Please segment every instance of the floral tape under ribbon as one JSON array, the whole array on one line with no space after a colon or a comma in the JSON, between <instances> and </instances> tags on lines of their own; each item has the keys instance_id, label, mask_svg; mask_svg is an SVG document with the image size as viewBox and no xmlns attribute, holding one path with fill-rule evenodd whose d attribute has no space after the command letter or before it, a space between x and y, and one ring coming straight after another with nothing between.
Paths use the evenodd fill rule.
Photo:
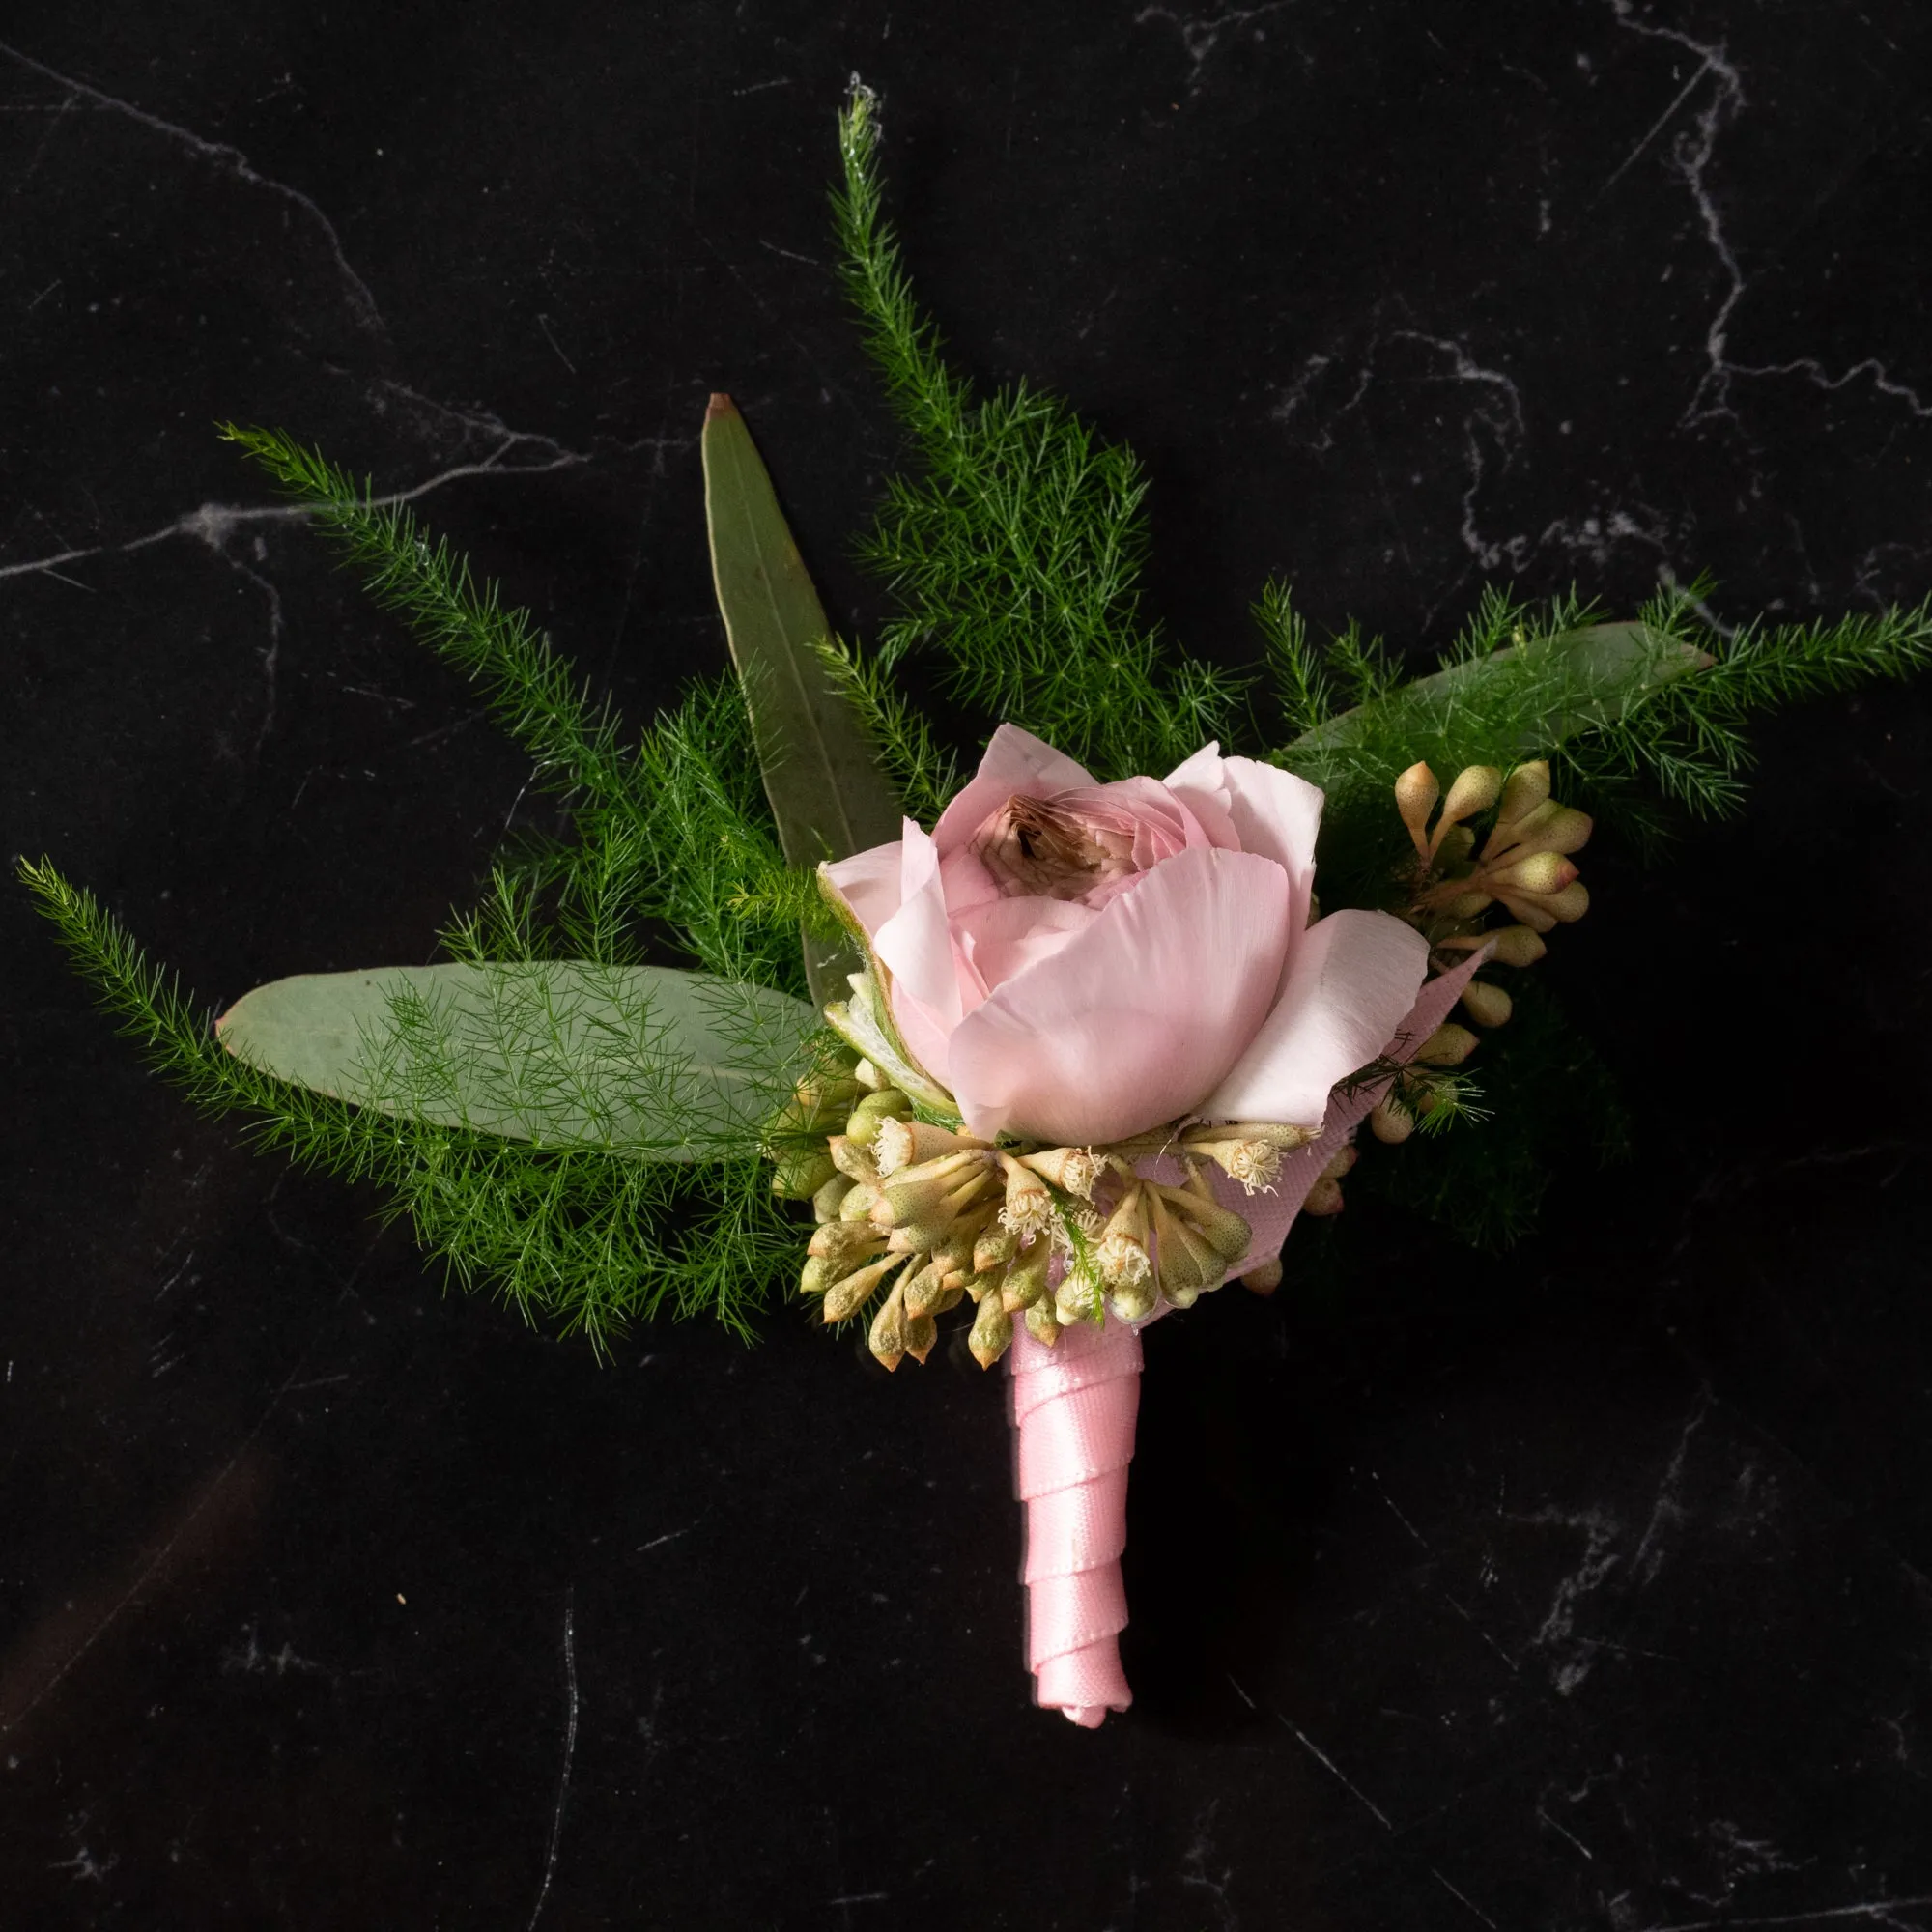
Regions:
<instances>
[{"instance_id":1,"label":"floral tape under ribbon","mask_svg":"<svg viewBox=\"0 0 1932 1932\"><path fill-rule=\"evenodd\" d=\"M1109 1317L1103 1326L1069 1325L1048 1349L1018 1324L1008 1355L1016 1443L1016 1488L1027 1520L1028 1659L1041 1708L1059 1708L1074 1723L1093 1729L1132 1702L1117 1645L1128 1613L1120 1560L1125 1545L1127 1474L1134 1449L1142 1353L1138 1329ZM1313 1183L1370 1111L1380 1089L1366 1089L1331 1106L1321 1139L1285 1158L1275 1186L1249 1199L1235 1183L1217 1179L1217 1193L1252 1223L1254 1239L1242 1267L1275 1258ZM1486 946L1464 963L1426 984L1387 1053L1405 1061L1444 1022L1468 980L1490 952Z\"/></svg>"},{"instance_id":2,"label":"floral tape under ribbon","mask_svg":"<svg viewBox=\"0 0 1932 1932\"><path fill-rule=\"evenodd\" d=\"M1119 1658L1118 1635L1128 1620L1120 1559L1124 1547L1127 1471L1133 1453L1143 1350L1136 1330L1110 1318L1101 1327L1067 1327L1053 1348L1042 1347L1021 1326L1009 1352L1019 1495L1027 1510L1028 1663L1037 1679L1037 1703L1089 1729L1101 1723L1108 1710L1124 1710L1132 1700Z\"/></svg>"}]
</instances>

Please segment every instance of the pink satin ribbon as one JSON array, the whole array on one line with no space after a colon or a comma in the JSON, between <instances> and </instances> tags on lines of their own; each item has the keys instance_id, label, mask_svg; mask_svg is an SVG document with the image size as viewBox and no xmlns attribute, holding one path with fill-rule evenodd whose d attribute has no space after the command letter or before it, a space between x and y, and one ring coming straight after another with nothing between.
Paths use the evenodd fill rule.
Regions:
<instances>
[{"instance_id":1,"label":"pink satin ribbon","mask_svg":"<svg viewBox=\"0 0 1932 1932\"><path fill-rule=\"evenodd\" d=\"M1022 1325L1009 1351L1012 1414L1016 1435L1016 1489L1027 1509L1028 1662L1037 1679L1037 1701L1089 1729L1100 1725L1108 1710L1126 1710L1132 1699L1119 1658L1118 1635L1128 1620L1120 1558L1124 1548L1127 1468L1133 1454L1142 1355L1138 1332L1110 1317L1101 1327L1067 1327L1053 1348L1041 1347Z\"/></svg>"},{"instance_id":2,"label":"pink satin ribbon","mask_svg":"<svg viewBox=\"0 0 1932 1932\"><path fill-rule=\"evenodd\" d=\"M1120 1558L1125 1547L1127 1469L1133 1454L1142 1357L1138 1329L1109 1316L1102 1326L1069 1325L1048 1349L1018 1324L1008 1356L1016 1448L1016 1492L1027 1512L1028 1663L1037 1680L1037 1702L1086 1728L1099 1727L1109 1710L1125 1711L1132 1700L1119 1656L1118 1635L1128 1620ZM1217 1191L1254 1229L1243 1270L1276 1258L1313 1183L1380 1096L1375 1089L1330 1108L1321 1139L1286 1158L1274 1189L1250 1199L1232 1181L1216 1177ZM1405 1061L1444 1022L1470 976L1487 956L1487 948L1462 966L1427 983L1387 1052ZM1167 1179L1169 1166L1159 1162L1152 1171Z\"/></svg>"}]
</instances>

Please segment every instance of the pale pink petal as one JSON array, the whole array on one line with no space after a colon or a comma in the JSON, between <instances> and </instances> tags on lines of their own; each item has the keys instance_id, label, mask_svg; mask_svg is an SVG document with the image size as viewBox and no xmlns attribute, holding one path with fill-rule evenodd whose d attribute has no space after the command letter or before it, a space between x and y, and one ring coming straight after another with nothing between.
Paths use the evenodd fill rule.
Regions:
<instances>
[{"instance_id":1,"label":"pale pink petal","mask_svg":"<svg viewBox=\"0 0 1932 1932\"><path fill-rule=\"evenodd\" d=\"M1343 909L1298 935L1278 1001L1235 1066L1199 1106L1209 1117L1316 1125L1323 1118L1329 1091L1337 1081L1375 1059L1413 1002L1426 971L1429 945L1419 932L1389 914Z\"/></svg>"},{"instance_id":2,"label":"pale pink petal","mask_svg":"<svg viewBox=\"0 0 1932 1932\"><path fill-rule=\"evenodd\" d=\"M1012 896L951 915L952 929L965 957L981 983L976 998L970 987L965 998L966 1010L971 1011L986 994L1026 968L1057 952L1093 923L1099 915L1083 902L1034 896Z\"/></svg>"},{"instance_id":3,"label":"pale pink petal","mask_svg":"<svg viewBox=\"0 0 1932 1932\"><path fill-rule=\"evenodd\" d=\"M952 916L1000 897L1000 886L971 844L957 847L942 856L940 863L941 880L949 914Z\"/></svg>"},{"instance_id":4,"label":"pale pink petal","mask_svg":"<svg viewBox=\"0 0 1932 1932\"><path fill-rule=\"evenodd\" d=\"M1287 871L1294 894L1292 907L1295 932L1306 924L1315 869L1315 848L1325 796L1318 787L1272 765L1240 756L1222 760L1223 778L1230 797L1230 814L1241 849L1272 859Z\"/></svg>"},{"instance_id":5,"label":"pale pink petal","mask_svg":"<svg viewBox=\"0 0 1932 1932\"><path fill-rule=\"evenodd\" d=\"M960 1023L951 1040L949 1082L975 1133L1012 1132L1061 1145L1086 1145L1121 1138L1188 1112L1223 1078L1269 1010L1288 945L1288 880L1278 865L1252 855L1203 848L1182 853L1156 867L1063 949L1004 984Z\"/></svg>"},{"instance_id":6,"label":"pale pink petal","mask_svg":"<svg viewBox=\"0 0 1932 1932\"><path fill-rule=\"evenodd\" d=\"M873 935L874 952L892 975L892 1008L907 1045L926 1071L942 1082L946 1081L946 1040L961 1017L963 1008L953 942L949 927L937 851L930 838L908 818L903 824L900 905Z\"/></svg>"},{"instance_id":7,"label":"pale pink petal","mask_svg":"<svg viewBox=\"0 0 1932 1932\"><path fill-rule=\"evenodd\" d=\"M901 895L902 850L898 841L877 846L838 861L822 864L819 872L833 884L868 935L875 934L899 907Z\"/></svg>"},{"instance_id":8,"label":"pale pink petal","mask_svg":"<svg viewBox=\"0 0 1932 1932\"><path fill-rule=\"evenodd\" d=\"M951 801L932 833L944 855L964 844L991 812L1015 794L1043 797L1073 787L1094 785L1093 778L1074 761L1017 726L1003 723L992 736L975 778Z\"/></svg>"},{"instance_id":9,"label":"pale pink petal","mask_svg":"<svg viewBox=\"0 0 1932 1932\"><path fill-rule=\"evenodd\" d=\"M1211 844L1224 849L1243 849L1230 811L1230 796L1223 775L1223 762L1217 743L1209 743L1183 762L1162 782L1194 815Z\"/></svg>"},{"instance_id":10,"label":"pale pink petal","mask_svg":"<svg viewBox=\"0 0 1932 1932\"><path fill-rule=\"evenodd\" d=\"M1225 1204L1248 1218L1254 1234L1241 1266L1245 1269L1277 1257L1307 1195L1322 1170L1355 1132L1388 1086L1384 1082L1361 1090L1330 1106L1320 1140L1286 1156L1273 1190L1246 1198L1236 1183L1214 1175L1217 1192ZM1378 1057L1406 1063L1449 1016L1470 977L1490 957L1487 946L1456 968L1428 981L1378 1053L1366 1056L1358 1065Z\"/></svg>"}]
</instances>

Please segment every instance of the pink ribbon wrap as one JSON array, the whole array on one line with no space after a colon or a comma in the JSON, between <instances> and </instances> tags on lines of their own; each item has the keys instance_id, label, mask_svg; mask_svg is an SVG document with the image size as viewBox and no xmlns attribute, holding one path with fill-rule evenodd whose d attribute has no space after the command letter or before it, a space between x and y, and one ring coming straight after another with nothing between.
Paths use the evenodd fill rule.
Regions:
<instances>
[{"instance_id":1,"label":"pink ribbon wrap","mask_svg":"<svg viewBox=\"0 0 1932 1932\"><path fill-rule=\"evenodd\" d=\"M1049 1349L1017 1324L1008 1356L1016 1462L1016 1493L1025 1506L1029 1667L1037 1678L1037 1702L1085 1728L1098 1728L1109 1710L1125 1711L1132 1701L1119 1655L1118 1634L1128 1621L1121 1560L1125 1546L1127 1471L1133 1455L1142 1357L1138 1329L1109 1316L1101 1326L1069 1325ZM1380 1097L1377 1087L1330 1108L1320 1139L1285 1158L1275 1187L1249 1200L1235 1182L1216 1177L1217 1193L1251 1223L1253 1238L1242 1271L1277 1257L1313 1183ZM1468 979L1490 952L1486 946L1456 969L1428 982L1386 1054L1406 1061L1447 1018ZM1179 1178L1164 1161L1152 1169L1162 1179ZM1168 1312L1162 1302L1149 1321Z\"/></svg>"}]
</instances>

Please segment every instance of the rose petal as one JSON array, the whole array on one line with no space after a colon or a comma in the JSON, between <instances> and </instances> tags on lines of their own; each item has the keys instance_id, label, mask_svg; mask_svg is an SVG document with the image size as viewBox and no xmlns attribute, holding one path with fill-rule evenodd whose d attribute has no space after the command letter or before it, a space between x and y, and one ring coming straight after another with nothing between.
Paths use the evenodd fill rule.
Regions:
<instances>
[{"instance_id":1,"label":"rose petal","mask_svg":"<svg viewBox=\"0 0 1932 1932\"><path fill-rule=\"evenodd\" d=\"M1301 933L1293 952L1279 999L1235 1066L1199 1106L1208 1116L1313 1125L1322 1120L1333 1084L1376 1058L1414 1001L1427 967L1428 944L1420 933L1388 914L1343 909Z\"/></svg>"},{"instance_id":2,"label":"rose petal","mask_svg":"<svg viewBox=\"0 0 1932 1932\"><path fill-rule=\"evenodd\" d=\"M1042 798L1072 787L1094 785L1094 779L1074 761L1019 727L1003 723L995 731L976 775L949 805L932 832L943 856L965 844L987 817L1015 793Z\"/></svg>"},{"instance_id":3,"label":"rose petal","mask_svg":"<svg viewBox=\"0 0 1932 1932\"><path fill-rule=\"evenodd\" d=\"M1272 859L1287 871L1295 895L1293 904L1293 930L1297 933L1306 925L1315 870L1315 848L1325 796L1318 787L1277 767L1242 756L1223 759L1222 776L1229 794L1231 819L1241 849Z\"/></svg>"},{"instance_id":4,"label":"rose petal","mask_svg":"<svg viewBox=\"0 0 1932 1932\"><path fill-rule=\"evenodd\" d=\"M1224 1076L1269 1009L1288 942L1289 881L1279 865L1252 855L1199 847L1159 865L1062 949L1005 983L959 1024L951 1040L949 1082L974 1133L1009 1131L1059 1145L1089 1145L1123 1137L1186 1113Z\"/></svg>"},{"instance_id":5,"label":"rose petal","mask_svg":"<svg viewBox=\"0 0 1932 1932\"><path fill-rule=\"evenodd\" d=\"M873 951L892 975L891 1008L909 1050L928 1073L943 1084L947 1083L947 1040L964 1011L935 842L909 818L903 822L900 906L873 934Z\"/></svg>"},{"instance_id":6,"label":"rose petal","mask_svg":"<svg viewBox=\"0 0 1932 1932\"><path fill-rule=\"evenodd\" d=\"M991 991L1022 971L1059 952L1099 916L1083 902L1034 896L1013 896L951 915L952 929L980 983L976 993L969 987L964 1001L969 1012Z\"/></svg>"},{"instance_id":7,"label":"rose petal","mask_svg":"<svg viewBox=\"0 0 1932 1932\"><path fill-rule=\"evenodd\" d=\"M1211 742L1193 754L1163 781L1168 790L1193 813L1211 844L1224 849L1243 849L1230 813L1230 796L1223 775L1223 762L1217 742Z\"/></svg>"},{"instance_id":8,"label":"rose petal","mask_svg":"<svg viewBox=\"0 0 1932 1932\"><path fill-rule=\"evenodd\" d=\"M1386 1089L1386 1081L1331 1105L1319 1140L1285 1156L1273 1189L1245 1199L1237 1184L1217 1175L1213 1177L1221 1200L1249 1220L1254 1235L1240 1265L1242 1271L1277 1257L1307 1195L1321 1171L1357 1129ZM1429 981L1379 1050L1357 1065L1380 1057L1406 1063L1447 1018L1471 976L1489 958L1492 948L1486 945L1465 962Z\"/></svg>"},{"instance_id":9,"label":"rose petal","mask_svg":"<svg viewBox=\"0 0 1932 1932\"><path fill-rule=\"evenodd\" d=\"M901 898L902 848L899 841L877 846L838 861L821 864L820 874L831 882L867 934L872 936L897 911Z\"/></svg>"}]
</instances>

